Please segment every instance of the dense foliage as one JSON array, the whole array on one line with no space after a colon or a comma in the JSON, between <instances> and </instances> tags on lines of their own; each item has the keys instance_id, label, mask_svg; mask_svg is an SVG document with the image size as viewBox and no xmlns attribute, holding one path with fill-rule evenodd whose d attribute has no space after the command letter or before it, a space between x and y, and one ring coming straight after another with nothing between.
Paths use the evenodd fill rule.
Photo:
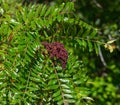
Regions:
<instances>
[{"instance_id":1,"label":"dense foliage","mask_svg":"<svg viewBox=\"0 0 120 105\"><path fill-rule=\"evenodd\" d=\"M73 104L86 103L93 99L88 96L89 91L85 86L87 78L86 73L86 68L83 60L79 60L79 57L74 53L78 52L79 47L82 46L82 50L87 49L89 52L94 51L98 53L97 43L93 42L94 38L97 34L96 28L95 29L78 18L74 17L74 4L70 2L66 3L62 3L61 5L48 7L49 6L39 4L37 5L22 6L19 4L13 7L12 4L7 4L6 2L2 2L1 9L1 21L0 19L1 25L0 31L1 39L1 58L0 87L0 104L8 104L6 105L12 104L16 105L17 104L23 104L27 105L29 104L33 105L44 104L44 105L51 104L49 105L57 104L61 105L62 104L75 103ZM65 53L65 55L63 54L63 47L60 53L61 55L66 57L60 57L65 63L66 69L63 65L62 69L61 64L56 58L54 62L49 59L49 53L53 54L54 49L56 44L57 48L59 46L55 42L59 42L63 43L69 54ZM46 50L44 46L49 48ZM44 44L43 41L48 43ZM49 43L50 43L52 42L51 47ZM62 47L64 45L59 45ZM58 57L57 55L54 57Z\"/></svg>"},{"instance_id":2,"label":"dense foliage","mask_svg":"<svg viewBox=\"0 0 120 105\"><path fill-rule=\"evenodd\" d=\"M0 0L0 105L7 105L12 104L14 105L19 104L26 105L30 104L31 105L48 105L75 104L80 105L84 104L107 105L116 105L120 104L120 78L119 80L120 72L119 54L120 50L119 27L120 26L118 13L120 12L119 1L117 0L113 2L108 0L104 1L98 0L84 1L86 0L71 0L74 2L67 2L70 0L55 0L51 1L47 0L22 0L22 2L19 0ZM50 55L53 51L51 52L47 50L42 42L47 42L48 46L55 42L59 43L63 43L65 49L68 53L68 59L66 55L66 63L64 68L61 63L56 57L56 53L52 55L52 61ZM53 50L55 50L54 47L56 45L53 45ZM64 58L61 57L63 61ZM92 24L88 25L87 23Z\"/></svg>"}]
</instances>

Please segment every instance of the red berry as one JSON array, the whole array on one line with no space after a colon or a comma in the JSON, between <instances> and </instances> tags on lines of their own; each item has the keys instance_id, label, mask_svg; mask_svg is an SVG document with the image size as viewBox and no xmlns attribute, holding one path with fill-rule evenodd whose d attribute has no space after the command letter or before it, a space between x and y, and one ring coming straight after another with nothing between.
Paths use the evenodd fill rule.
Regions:
<instances>
[{"instance_id":1,"label":"red berry","mask_svg":"<svg viewBox=\"0 0 120 105\"><path fill-rule=\"evenodd\" d=\"M65 49L63 44L58 42L54 42L50 44L46 42L42 42L42 46L43 44L44 46L48 51L50 55L50 57L51 59L55 57L60 60L62 64L62 68L65 69L68 57L68 53L66 49Z\"/></svg>"}]
</instances>

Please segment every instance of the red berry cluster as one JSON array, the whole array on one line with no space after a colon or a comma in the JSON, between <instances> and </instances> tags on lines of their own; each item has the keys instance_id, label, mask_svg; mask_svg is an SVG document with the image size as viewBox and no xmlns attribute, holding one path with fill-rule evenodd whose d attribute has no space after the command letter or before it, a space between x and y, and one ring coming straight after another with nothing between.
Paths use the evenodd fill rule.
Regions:
<instances>
[{"instance_id":1,"label":"red berry cluster","mask_svg":"<svg viewBox=\"0 0 120 105\"><path fill-rule=\"evenodd\" d=\"M42 42L42 46L43 44L44 46L47 50L50 55L50 58L53 59L55 57L60 60L62 64L62 68L65 69L68 57L68 53L66 49L65 49L63 44L58 42L54 42L50 44L46 42Z\"/></svg>"}]
</instances>

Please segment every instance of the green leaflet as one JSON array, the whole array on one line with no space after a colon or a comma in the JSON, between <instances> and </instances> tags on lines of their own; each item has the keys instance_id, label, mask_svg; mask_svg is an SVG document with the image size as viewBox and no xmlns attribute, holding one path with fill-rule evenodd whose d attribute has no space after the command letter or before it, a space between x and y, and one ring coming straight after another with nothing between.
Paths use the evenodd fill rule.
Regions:
<instances>
[{"instance_id":1,"label":"green leaflet","mask_svg":"<svg viewBox=\"0 0 120 105\"><path fill-rule=\"evenodd\" d=\"M61 91L60 90L56 92L55 92L52 97L59 97L57 96L61 95Z\"/></svg>"},{"instance_id":2,"label":"green leaflet","mask_svg":"<svg viewBox=\"0 0 120 105\"><path fill-rule=\"evenodd\" d=\"M72 98L74 97L70 94L64 94L64 97L68 98Z\"/></svg>"},{"instance_id":3,"label":"green leaflet","mask_svg":"<svg viewBox=\"0 0 120 105\"><path fill-rule=\"evenodd\" d=\"M72 91L68 89L63 89L63 92L66 93L72 93Z\"/></svg>"},{"instance_id":4,"label":"green leaflet","mask_svg":"<svg viewBox=\"0 0 120 105\"><path fill-rule=\"evenodd\" d=\"M41 12L40 15L41 17L45 15L43 14L45 14L47 9L46 5L43 5L42 10L39 12Z\"/></svg>"},{"instance_id":5,"label":"green leaflet","mask_svg":"<svg viewBox=\"0 0 120 105\"><path fill-rule=\"evenodd\" d=\"M61 87L66 88L71 88L65 84L61 84Z\"/></svg>"},{"instance_id":6,"label":"green leaflet","mask_svg":"<svg viewBox=\"0 0 120 105\"><path fill-rule=\"evenodd\" d=\"M61 95L59 96L55 98L54 97L54 101L57 101L58 102L62 100L62 96Z\"/></svg>"},{"instance_id":7,"label":"green leaflet","mask_svg":"<svg viewBox=\"0 0 120 105\"><path fill-rule=\"evenodd\" d=\"M89 52L93 51L93 47L92 42L88 41L88 44Z\"/></svg>"},{"instance_id":8,"label":"green leaflet","mask_svg":"<svg viewBox=\"0 0 120 105\"><path fill-rule=\"evenodd\" d=\"M59 86L57 85L50 85L48 88L48 90L53 90L58 89Z\"/></svg>"}]
</instances>

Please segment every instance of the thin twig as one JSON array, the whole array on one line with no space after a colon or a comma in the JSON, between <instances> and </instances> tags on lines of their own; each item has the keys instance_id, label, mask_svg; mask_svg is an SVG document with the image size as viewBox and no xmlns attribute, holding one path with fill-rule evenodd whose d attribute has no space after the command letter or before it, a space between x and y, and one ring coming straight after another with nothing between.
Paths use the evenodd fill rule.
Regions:
<instances>
[{"instance_id":1,"label":"thin twig","mask_svg":"<svg viewBox=\"0 0 120 105\"><path fill-rule=\"evenodd\" d=\"M102 53L100 46L98 46L99 51L99 55L102 63L103 63L104 67L107 67L107 65Z\"/></svg>"}]
</instances>

